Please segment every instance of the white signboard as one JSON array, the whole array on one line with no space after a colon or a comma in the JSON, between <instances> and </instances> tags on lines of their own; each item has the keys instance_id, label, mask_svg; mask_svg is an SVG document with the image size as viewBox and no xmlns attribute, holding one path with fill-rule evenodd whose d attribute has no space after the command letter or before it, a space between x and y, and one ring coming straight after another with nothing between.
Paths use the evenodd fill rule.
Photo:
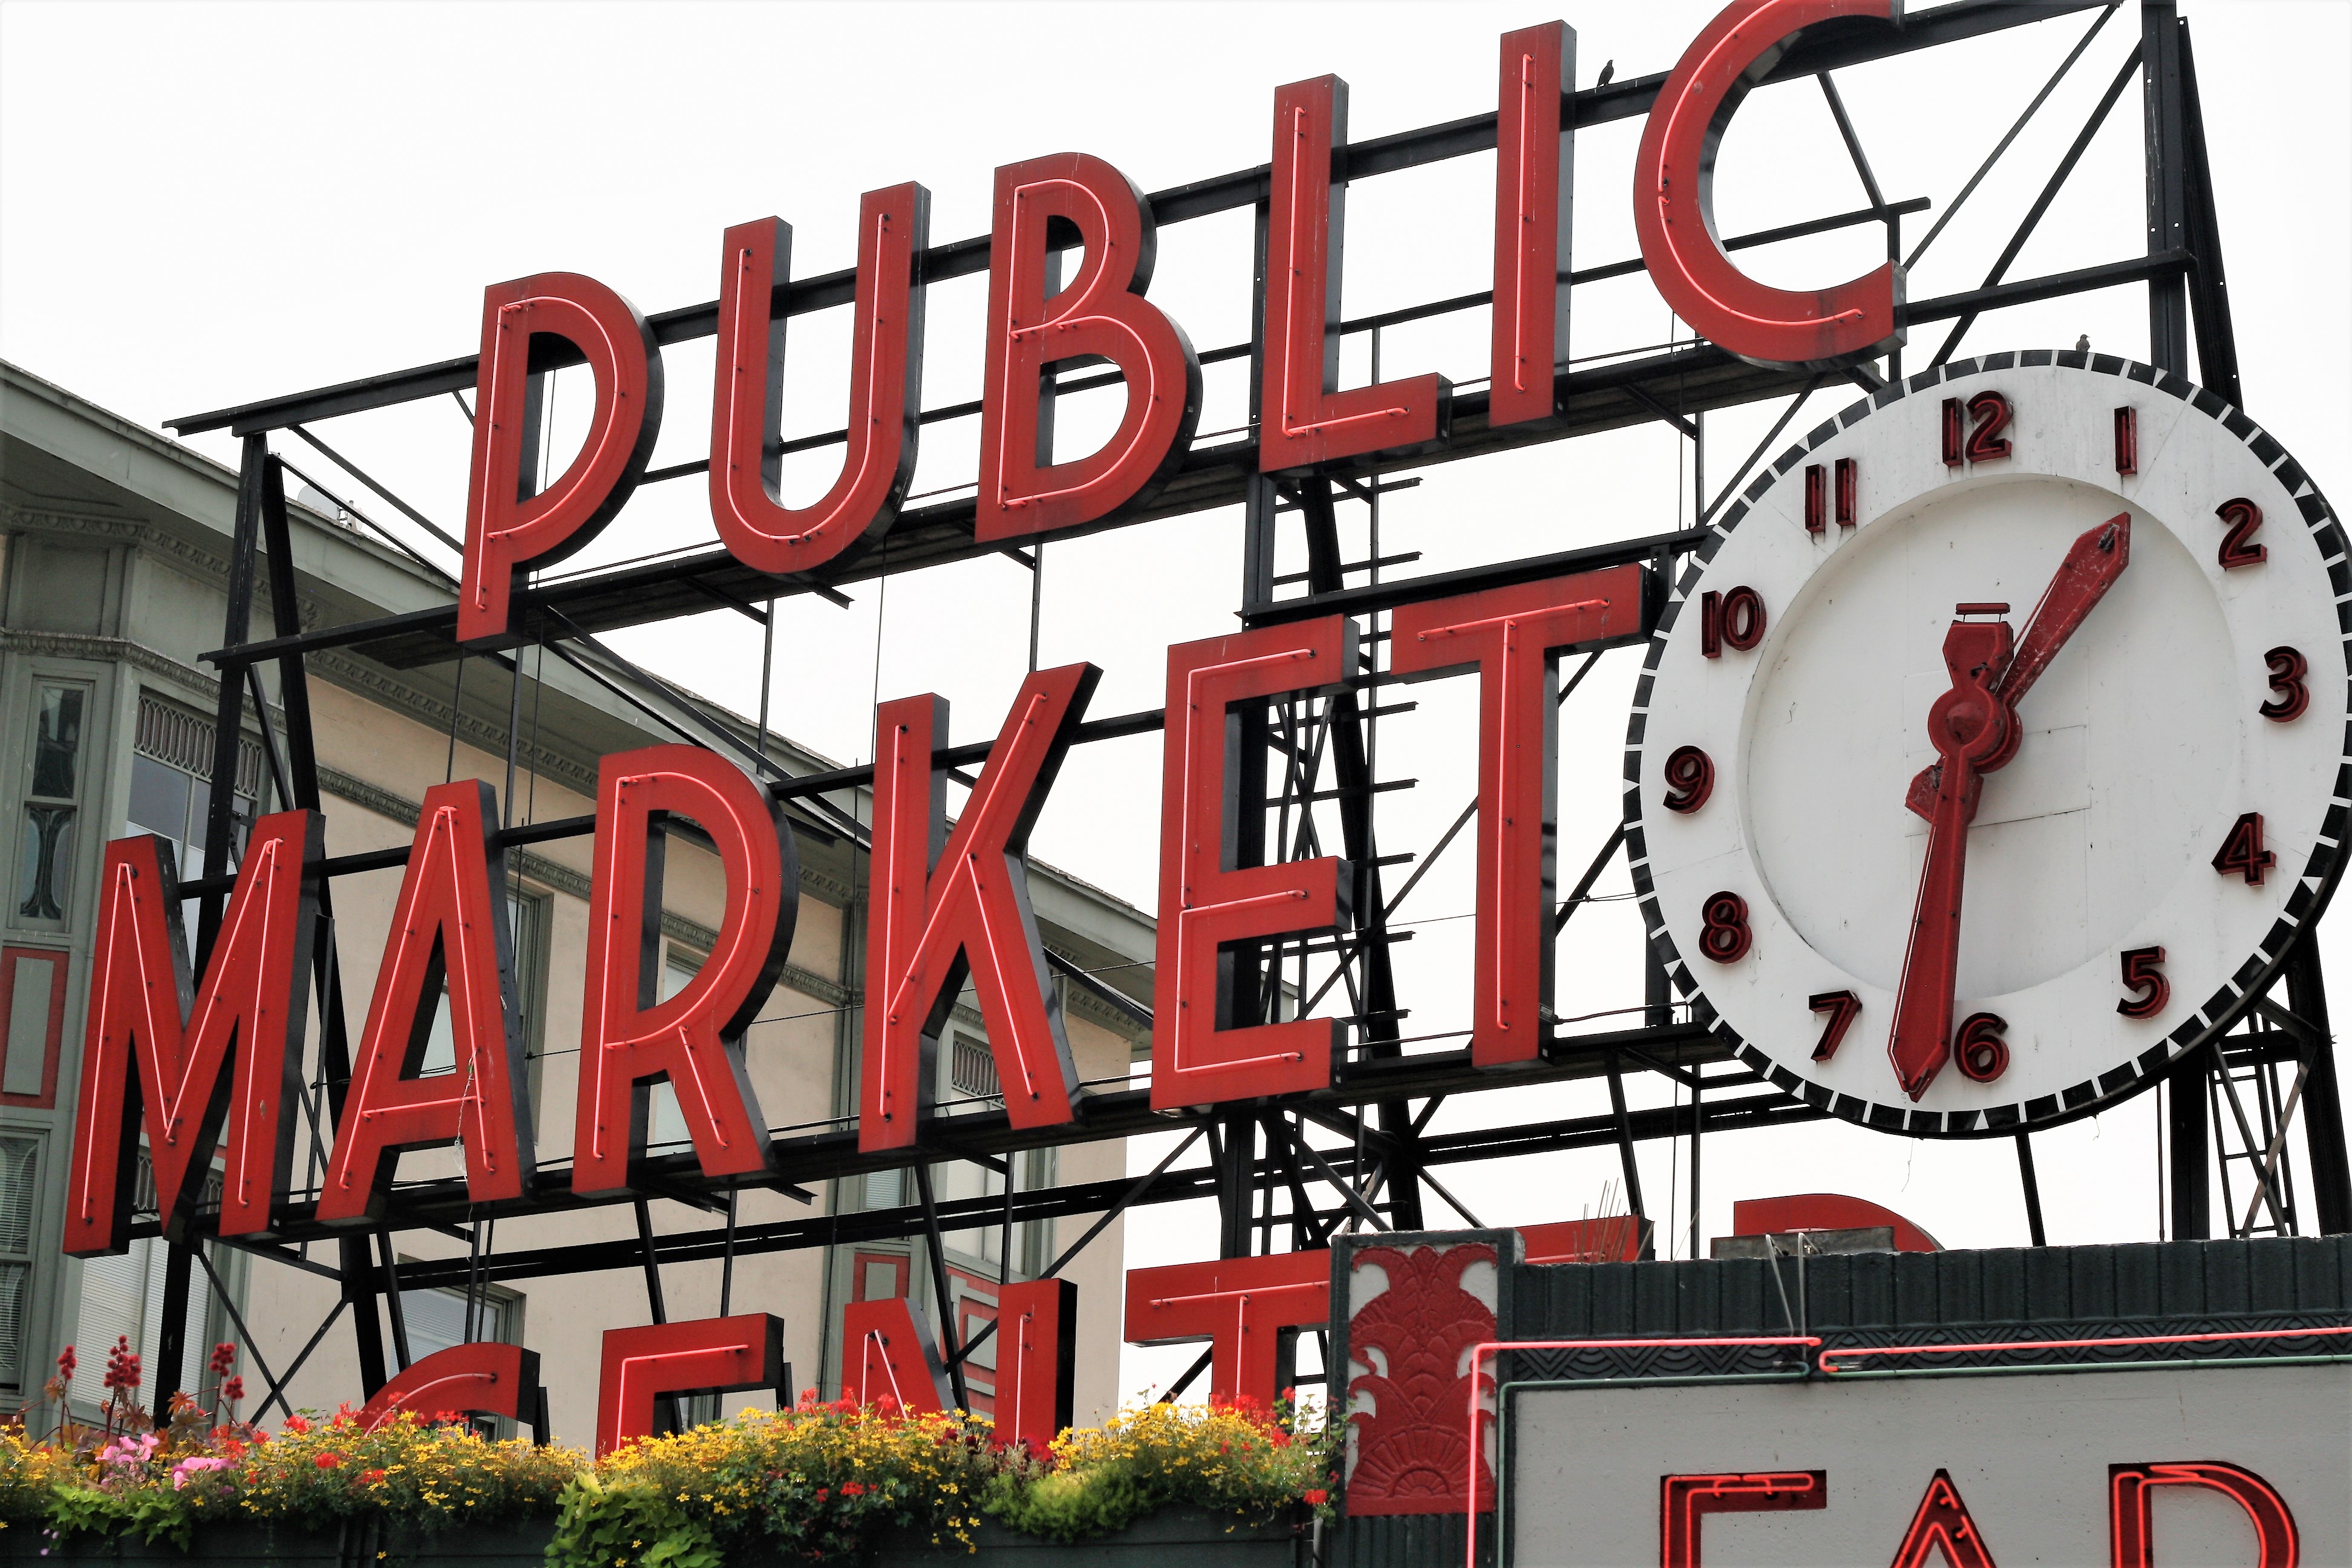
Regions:
<instances>
[{"instance_id":1,"label":"white signboard","mask_svg":"<svg viewBox=\"0 0 2352 1568\"><path fill-rule=\"evenodd\" d=\"M1513 1568L2311 1568L2352 1563L2352 1364L2165 1366L2082 1372L1520 1389L1509 1395L1505 1562Z\"/></svg>"}]
</instances>

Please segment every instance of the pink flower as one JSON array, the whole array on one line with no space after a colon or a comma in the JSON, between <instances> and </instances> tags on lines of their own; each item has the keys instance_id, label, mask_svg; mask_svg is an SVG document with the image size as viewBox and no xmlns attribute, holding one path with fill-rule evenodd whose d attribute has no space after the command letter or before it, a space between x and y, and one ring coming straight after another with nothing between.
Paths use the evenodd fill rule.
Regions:
<instances>
[{"instance_id":1,"label":"pink flower","mask_svg":"<svg viewBox=\"0 0 2352 1568\"><path fill-rule=\"evenodd\" d=\"M100 1463L125 1466L143 1464L152 1457L158 1445L158 1437L152 1432L137 1437L126 1436L101 1447L98 1457Z\"/></svg>"},{"instance_id":2,"label":"pink flower","mask_svg":"<svg viewBox=\"0 0 2352 1568\"><path fill-rule=\"evenodd\" d=\"M231 1462L226 1458L213 1457L194 1457L181 1460L172 1468L171 1474L173 1489L184 1489L190 1477L199 1472L228 1469Z\"/></svg>"}]
</instances>

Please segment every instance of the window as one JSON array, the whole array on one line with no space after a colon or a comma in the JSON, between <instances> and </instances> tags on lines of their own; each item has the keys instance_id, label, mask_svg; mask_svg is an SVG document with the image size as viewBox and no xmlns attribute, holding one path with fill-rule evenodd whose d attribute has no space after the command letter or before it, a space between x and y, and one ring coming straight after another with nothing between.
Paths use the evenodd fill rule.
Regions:
<instances>
[{"instance_id":1,"label":"window","mask_svg":"<svg viewBox=\"0 0 2352 1568\"><path fill-rule=\"evenodd\" d=\"M530 1059L534 1109L537 1101L539 1025L543 1012L544 933L547 899L523 891L509 890L507 897L515 972L515 1001L520 1033ZM449 1072L455 1069L454 1036L445 984L436 997L420 1077Z\"/></svg>"},{"instance_id":2,"label":"window","mask_svg":"<svg viewBox=\"0 0 2352 1568\"><path fill-rule=\"evenodd\" d=\"M0 1136L0 1388L20 1390L25 1384L25 1333L30 1304L32 1257L37 1208L39 1142L29 1136Z\"/></svg>"},{"instance_id":3,"label":"window","mask_svg":"<svg viewBox=\"0 0 2352 1568\"><path fill-rule=\"evenodd\" d=\"M130 831L158 835L173 846L179 877L185 881L202 876L210 799L215 724L142 693L131 768L128 819ZM263 759L258 744L246 740L239 746L236 789L232 800L231 866L238 863L262 795ZM182 917L186 934L193 945L196 900L184 900Z\"/></svg>"},{"instance_id":4,"label":"window","mask_svg":"<svg viewBox=\"0 0 2352 1568\"><path fill-rule=\"evenodd\" d=\"M81 1351L69 1394L73 1400L93 1409L106 1401L103 1379L108 1353L121 1335L141 1357L145 1379L141 1394L152 1396L161 1374L155 1358L159 1342L168 1248L160 1239L144 1237L131 1242L125 1254L84 1260L81 1294L73 1342ZM184 1352L194 1359L209 1345L213 1293L201 1268L192 1279L184 1327ZM142 1150L138 1162L133 1215L152 1218L157 1206L151 1166ZM200 1205L207 1206L218 1204L222 1180L216 1170L207 1176Z\"/></svg>"},{"instance_id":5,"label":"window","mask_svg":"<svg viewBox=\"0 0 2352 1568\"><path fill-rule=\"evenodd\" d=\"M469 1342L521 1343L523 1298L517 1293L491 1285L476 1302L474 1330L469 1341L466 1330L467 1296L465 1291L436 1289L401 1291L400 1300L411 1365L434 1352ZM499 1439L513 1436L515 1423L504 1417L477 1416L474 1426L487 1437Z\"/></svg>"},{"instance_id":6,"label":"window","mask_svg":"<svg viewBox=\"0 0 2352 1568\"><path fill-rule=\"evenodd\" d=\"M62 924L68 919L76 835L82 740L90 691L83 686L41 683L35 686L31 773L25 804L16 890L16 914L23 919Z\"/></svg>"}]
</instances>

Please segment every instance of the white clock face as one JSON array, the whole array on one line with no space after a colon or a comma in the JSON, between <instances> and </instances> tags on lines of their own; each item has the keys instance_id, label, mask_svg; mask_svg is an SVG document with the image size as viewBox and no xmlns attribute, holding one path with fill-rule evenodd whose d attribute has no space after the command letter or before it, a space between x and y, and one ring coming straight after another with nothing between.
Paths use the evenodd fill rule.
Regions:
<instances>
[{"instance_id":1,"label":"white clock face","mask_svg":"<svg viewBox=\"0 0 2352 1568\"><path fill-rule=\"evenodd\" d=\"M2107 356L2040 351L1956 363L1857 402L1788 451L1720 517L1660 616L1628 732L1629 850L1647 926L1673 979L1751 1065L1818 1106L1888 1131L1946 1135L1997 1134L2062 1120L2132 1092L2236 1018L2333 888L2347 805L2347 637L2352 580L2336 521L2298 466L2243 416L2183 380Z\"/></svg>"}]
</instances>

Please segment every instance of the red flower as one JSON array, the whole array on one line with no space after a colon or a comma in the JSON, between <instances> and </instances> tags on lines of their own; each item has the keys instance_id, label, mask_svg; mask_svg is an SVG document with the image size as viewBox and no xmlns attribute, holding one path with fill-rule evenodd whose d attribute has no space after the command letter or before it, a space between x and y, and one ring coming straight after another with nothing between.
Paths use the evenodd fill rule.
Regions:
<instances>
[{"instance_id":1,"label":"red flower","mask_svg":"<svg viewBox=\"0 0 2352 1568\"><path fill-rule=\"evenodd\" d=\"M208 1359L208 1369L216 1376L224 1376L233 1370L236 1358L235 1343L224 1342L216 1344Z\"/></svg>"},{"instance_id":2,"label":"red flower","mask_svg":"<svg viewBox=\"0 0 2352 1568\"><path fill-rule=\"evenodd\" d=\"M1305 1501L1310 1505L1320 1506L1328 1500L1328 1490L1319 1488L1307 1489L1302 1494Z\"/></svg>"},{"instance_id":3,"label":"red flower","mask_svg":"<svg viewBox=\"0 0 2352 1568\"><path fill-rule=\"evenodd\" d=\"M372 1468L362 1472L359 1479L362 1483L372 1485L383 1482L386 1478L386 1470L380 1468Z\"/></svg>"},{"instance_id":4,"label":"red flower","mask_svg":"<svg viewBox=\"0 0 2352 1568\"><path fill-rule=\"evenodd\" d=\"M1280 1448L1288 1447L1292 1439L1290 1434L1277 1426L1269 1429L1268 1435L1274 1447Z\"/></svg>"},{"instance_id":5,"label":"red flower","mask_svg":"<svg viewBox=\"0 0 2352 1568\"><path fill-rule=\"evenodd\" d=\"M74 1345L68 1344L58 1357L57 1365L60 1378L69 1383L78 1369L78 1361Z\"/></svg>"},{"instance_id":6,"label":"red flower","mask_svg":"<svg viewBox=\"0 0 2352 1568\"><path fill-rule=\"evenodd\" d=\"M315 1467L321 1469L332 1469L340 1467L342 1462L341 1456L328 1450L315 1456L313 1461Z\"/></svg>"},{"instance_id":7,"label":"red flower","mask_svg":"<svg viewBox=\"0 0 2352 1568\"><path fill-rule=\"evenodd\" d=\"M141 1356L130 1350L126 1335L118 1337L117 1346L110 1355L103 1384L105 1389L128 1391L138 1387L142 1382Z\"/></svg>"},{"instance_id":8,"label":"red flower","mask_svg":"<svg viewBox=\"0 0 2352 1568\"><path fill-rule=\"evenodd\" d=\"M863 1495L868 1489L860 1483L847 1482L840 1489L842 1497L854 1498Z\"/></svg>"},{"instance_id":9,"label":"red flower","mask_svg":"<svg viewBox=\"0 0 2352 1568\"><path fill-rule=\"evenodd\" d=\"M231 1375L220 1384L219 1394L222 1398L233 1404L243 1400L247 1394L241 1375Z\"/></svg>"},{"instance_id":10,"label":"red flower","mask_svg":"<svg viewBox=\"0 0 2352 1568\"><path fill-rule=\"evenodd\" d=\"M304 1417L299 1415L292 1415L288 1416L283 1424L282 1430L287 1433L297 1435L308 1434L311 1429L311 1424Z\"/></svg>"}]
</instances>

